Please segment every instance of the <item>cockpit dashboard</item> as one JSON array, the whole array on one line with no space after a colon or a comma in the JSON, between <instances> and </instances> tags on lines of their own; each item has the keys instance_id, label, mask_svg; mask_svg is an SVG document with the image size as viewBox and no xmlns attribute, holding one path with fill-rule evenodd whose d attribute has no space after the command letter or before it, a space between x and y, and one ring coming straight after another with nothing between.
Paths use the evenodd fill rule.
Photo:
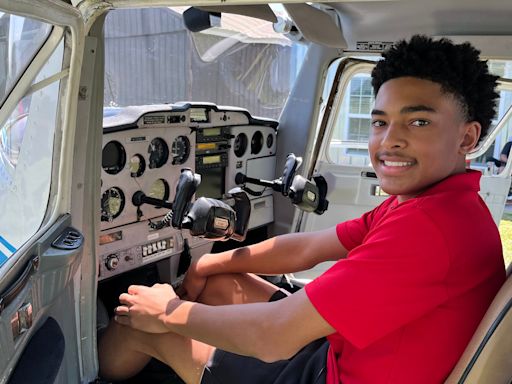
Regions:
<instances>
[{"instance_id":1,"label":"cockpit dashboard","mask_svg":"<svg viewBox=\"0 0 512 384\"><path fill-rule=\"evenodd\" d=\"M124 107L104 118L101 181L101 216L99 247L99 280L104 280L130 270L158 261L166 261L160 264L171 282L177 281L186 269L182 255L186 252L189 259L211 251L212 241L192 236L187 231L170 227L154 230L149 225L150 221L159 221L169 209L145 204L137 207L132 200L135 193L142 190L148 197L169 201L173 201L179 176L183 168L188 168L201 175L201 183L195 194L195 198L204 196L219 199L228 199L227 192L236 187L235 177L238 171L251 177L272 180L276 175L277 121L254 117L246 110L240 108L219 106L211 103L184 102L175 104ZM273 222L273 199L272 190L247 184L258 196L251 196L250 230Z\"/></svg>"}]
</instances>

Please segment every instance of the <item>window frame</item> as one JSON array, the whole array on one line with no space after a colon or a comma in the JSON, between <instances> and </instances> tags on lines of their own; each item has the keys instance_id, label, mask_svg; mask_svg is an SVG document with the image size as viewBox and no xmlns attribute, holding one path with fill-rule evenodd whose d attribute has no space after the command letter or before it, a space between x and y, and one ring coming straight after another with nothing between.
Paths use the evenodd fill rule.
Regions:
<instances>
[{"instance_id":1,"label":"window frame","mask_svg":"<svg viewBox=\"0 0 512 384\"><path fill-rule=\"evenodd\" d=\"M6 101L10 94L13 90L20 79L24 74L30 66L35 57L37 56L42 47L46 44L52 33L55 25L42 21L40 22L47 24L49 28L45 37L41 42L40 46L35 49L32 54L29 60L23 63L23 67L19 70L11 80L11 82L7 88L6 86L5 92L1 98L0 96L0 107L2 107L4 102ZM27 19L31 19L37 21L41 21L36 19L18 15L14 13L10 12L3 12L4 14L8 14L13 17L24 17ZM7 81L10 78L6 78Z\"/></svg>"},{"instance_id":2,"label":"window frame","mask_svg":"<svg viewBox=\"0 0 512 384\"><path fill-rule=\"evenodd\" d=\"M46 40L20 76L7 96L0 108L0 119L1 125L5 124L20 101L26 96L57 81L61 81L58 92L56 111L52 156L52 167L49 185L48 203L38 229L19 246L15 250L0 267L0 290L3 290L3 283L10 280L9 276L16 273L25 262L26 257L22 257L35 240L57 219L56 205L57 199L55 195L59 188L59 171L60 165L58 149L62 146L62 136L61 132L63 121L61 114L63 101L69 97L69 86L61 80L68 78L69 70L64 68L64 59L69 48L64 40L66 36L66 29L54 23L50 33ZM61 43L64 43L63 64L60 71L45 79L34 83L46 63Z\"/></svg>"},{"instance_id":3,"label":"window frame","mask_svg":"<svg viewBox=\"0 0 512 384\"><path fill-rule=\"evenodd\" d=\"M338 91L334 100L332 110L328 118L326 137L325 143L322 153L322 158L329 163L344 166L361 167L360 164L355 165L340 163L334 160L330 154L331 146L336 129L337 120L341 117L344 106L345 95L350 91L350 83L353 78L359 74L370 74L375 64L364 61L355 61L348 65L341 75L339 83L337 87ZM338 140L341 149L367 149L367 143L358 142L347 144L349 140ZM342 61L336 60L331 65L339 66ZM345 129L344 132L340 132L342 137L346 134L347 130ZM361 154L349 155L352 156L365 156ZM352 59L357 60L357 58L346 57L348 60ZM332 84L326 84L326 87L332 87ZM350 114L347 112L347 122ZM349 104L345 108L349 111ZM346 129L346 124L341 127Z\"/></svg>"}]
</instances>

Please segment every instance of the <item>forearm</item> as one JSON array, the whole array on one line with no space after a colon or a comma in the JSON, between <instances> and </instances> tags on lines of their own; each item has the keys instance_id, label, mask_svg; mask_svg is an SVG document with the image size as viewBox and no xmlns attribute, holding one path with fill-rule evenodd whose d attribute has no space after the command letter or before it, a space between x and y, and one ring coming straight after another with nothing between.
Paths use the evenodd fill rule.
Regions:
<instances>
[{"instance_id":1,"label":"forearm","mask_svg":"<svg viewBox=\"0 0 512 384\"><path fill-rule=\"evenodd\" d=\"M115 321L145 332L156 333L173 332L231 352L254 357L264 361L275 361L291 357L306 344L321 337L331 334L335 331L321 316L310 301L305 290L301 290L279 301L249 304L212 306L181 300L176 295L171 286L167 284L156 284L151 287L134 285L128 288L128 292L120 295L119 300L121 305L115 308Z\"/></svg>"},{"instance_id":2,"label":"forearm","mask_svg":"<svg viewBox=\"0 0 512 384\"><path fill-rule=\"evenodd\" d=\"M221 306L210 306L184 301L174 300L168 304L166 313L161 316L161 320L170 331L195 339L224 350L243 355L255 357L266 362L270 362L289 358L310 342L334 332L333 328L318 314L307 298L305 292L299 292L279 302Z\"/></svg>"},{"instance_id":3,"label":"forearm","mask_svg":"<svg viewBox=\"0 0 512 384\"><path fill-rule=\"evenodd\" d=\"M260 243L216 254L212 254L198 260L194 267L200 276L209 276L222 273L244 273L273 274L291 273L308 269L323 261L336 260L346 256L346 251L339 242L333 229L319 232L288 234L269 239Z\"/></svg>"},{"instance_id":4,"label":"forearm","mask_svg":"<svg viewBox=\"0 0 512 384\"><path fill-rule=\"evenodd\" d=\"M218 306L211 306L185 301L176 301L169 306L169 310L161 320L169 330L187 337L197 340L224 350L243 355L255 357L262 359L266 357L261 355L264 350L263 345L269 332L270 322L265 321L273 316L265 316L266 310L264 306L271 303L260 303L243 305L243 310L240 305ZM267 343L266 348L270 347Z\"/></svg>"}]
</instances>

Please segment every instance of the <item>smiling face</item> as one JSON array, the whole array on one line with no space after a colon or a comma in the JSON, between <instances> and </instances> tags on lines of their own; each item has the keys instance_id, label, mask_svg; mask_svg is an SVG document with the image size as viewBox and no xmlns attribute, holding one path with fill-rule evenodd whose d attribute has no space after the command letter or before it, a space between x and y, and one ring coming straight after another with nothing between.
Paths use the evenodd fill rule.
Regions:
<instances>
[{"instance_id":1,"label":"smiling face","mask_svg":"<svg viewBox=\"0 0 512 384\"><path fill-rule=\"evenodd\" d=\"M379 89L372 114L372 124L369 145L371 160L383 190L392 195L397 195L401 202L418 195L432 185L451 175L465 171L465 156L477 143L481 128L478 122L466 122L460 103L453 95L442 90L441 85L430 81L412 77L400 77L385 82Z\"/></svg>"}]
</instances>

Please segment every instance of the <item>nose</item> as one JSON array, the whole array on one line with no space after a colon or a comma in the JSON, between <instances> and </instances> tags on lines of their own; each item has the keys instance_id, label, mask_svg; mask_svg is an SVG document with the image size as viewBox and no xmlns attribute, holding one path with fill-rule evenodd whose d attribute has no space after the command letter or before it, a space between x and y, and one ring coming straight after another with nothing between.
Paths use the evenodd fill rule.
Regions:
<instances>
[{"instance_id":1,"label":"nose","mask_svg":"<svg viewBox=\"0 0 512 384\"><path fill-rule=\"evenodd\" d=\"M403 148L407 145L406 134L406 130L402 123L395 122L391 122L387 127L387 129L382 133L381 142L381 146L388 149L399 148Z\"/></svg>"}]
</instances>

